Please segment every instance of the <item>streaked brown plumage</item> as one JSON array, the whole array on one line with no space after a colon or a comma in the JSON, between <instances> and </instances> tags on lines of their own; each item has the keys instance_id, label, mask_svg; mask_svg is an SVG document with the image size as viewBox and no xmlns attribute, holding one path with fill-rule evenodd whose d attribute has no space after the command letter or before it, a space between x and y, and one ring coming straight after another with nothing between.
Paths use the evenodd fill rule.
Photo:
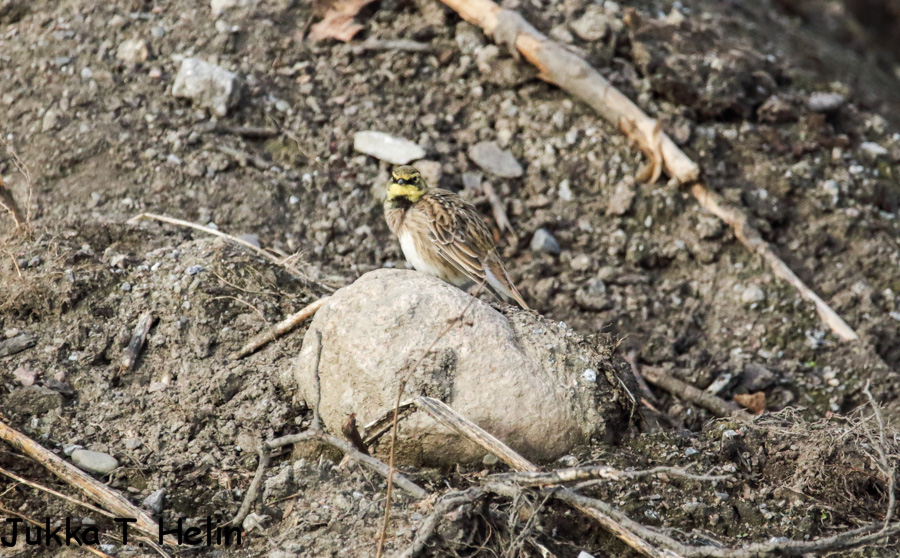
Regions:
<instances>
[{"instance_id":1,"label":"streaked brown plumage","mask_svg":"<svg viewBox=\"0 0 900 558\"><path fill-rule=\"evenodd\" d=\"M394 169L387 187L387 196L384 206L385 217L390 229L399 239L405 256L415 269L434 276L462 288L471 283L483 283L499 296L513 300L525 309L529 308L510 279L500 259L490 231L473 206L451 191L428 187L418 171L412 166L401 166Z\"/></svg>"}]
</instances>

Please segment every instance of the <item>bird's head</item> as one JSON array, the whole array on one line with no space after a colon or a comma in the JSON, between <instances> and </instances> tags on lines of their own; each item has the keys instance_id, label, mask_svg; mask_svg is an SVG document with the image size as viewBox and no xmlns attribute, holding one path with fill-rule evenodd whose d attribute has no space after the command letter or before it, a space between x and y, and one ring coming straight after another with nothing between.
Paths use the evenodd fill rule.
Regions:
<instances>
[{"instance_id":1,"label":"bird's head","mask_svg":"<svg viewBox=\"0 0 900 558\"><path fill-rule=\"evenodd\" d=\"M417 202L425 193L427 186L419 171L411 166L406 165L395 167L392 171L391 178L386 187L387 195L387 201L396 204L407 202L412 204Z\"/></svg>"}]
</instances>

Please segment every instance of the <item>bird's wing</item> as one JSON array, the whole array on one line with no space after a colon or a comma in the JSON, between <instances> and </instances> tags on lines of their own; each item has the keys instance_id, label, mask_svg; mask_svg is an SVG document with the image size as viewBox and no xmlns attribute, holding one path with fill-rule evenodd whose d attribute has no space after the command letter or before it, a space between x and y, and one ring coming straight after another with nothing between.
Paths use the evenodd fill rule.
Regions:
<instances>
[{"instance_id":1,"label":"bird's wing","mask_svg":"<svg viewBox=\"0 0 900 558\"><path fill-rule=\"evenodd\" d=\"M451 192L435 190L422 200L430 204L429 236L441 255L464 274L477 283L485 281L484 259L493 249L493 242L490 231L473 207Z\"/></svg>"}]
</instances>

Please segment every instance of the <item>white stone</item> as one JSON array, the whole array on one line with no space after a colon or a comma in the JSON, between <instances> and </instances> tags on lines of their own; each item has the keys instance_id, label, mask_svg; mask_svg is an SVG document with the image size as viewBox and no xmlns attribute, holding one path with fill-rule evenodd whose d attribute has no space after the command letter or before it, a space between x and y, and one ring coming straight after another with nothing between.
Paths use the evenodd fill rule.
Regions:
<instances>
[{"instance_id":1,"label":"white stone","mask_svg":"<svg viewBox=\"0 0 900 558\"><path fill-rule=\"evenodd\" d=\"M81 469L103 475L108 474L115 470L119 465L118 461L113 457L105 453L81 449L77 449L71 453L72 461Z\"/></svg>"},{"instance_id":2,"label":"white stone","mask_svg":"<svg viewBox=\"0 0 900 558\"><path fill-rule=\"evenodd\" d=\"M745 304L750 304L762 302L766 300L766 295L762 288L756 285L750 285L744 289L741 295L741 301Z\"/></svg>"},{"instance_id":3,"label":"white stone","mask_svg":"<svg viewBox=\"0 0 900 558\"><path fill-rule=\"evenodd\" d=\"M116 58L121 61L127 64L134 65L138 64L147 60L149 56L149 49L147 43L141 39L129 39L120 43L116 53Z\"/></svg>"},{"instance_id":4,"label":"white stone","mask_svg":"<svg viewBox=\"0 0 900 558\"><path fill-rule=\"evenodd\" d=\"M426 154L425 150L414 142L378 131L361 131L354 134L354 150L363 153L392 164L405 165L415 160L424 158Z\"/></svg>"}]
</instances>

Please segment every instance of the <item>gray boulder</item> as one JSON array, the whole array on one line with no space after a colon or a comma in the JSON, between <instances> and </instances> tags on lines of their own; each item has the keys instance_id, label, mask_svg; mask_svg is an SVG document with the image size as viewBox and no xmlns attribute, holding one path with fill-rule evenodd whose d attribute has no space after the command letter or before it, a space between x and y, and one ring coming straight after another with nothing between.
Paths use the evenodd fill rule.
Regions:
<instances>
[{"instance_id":1,"label":"gray boulder","mask_svg":"<svg viewBox=\"0 0 900 558\"><path fill-rule=\"evenodd\" d=\"M510 307L505 315L479 299L436 345L407 382L403 399L421 395L438 398L533 461L550 462L596 439L610 441L628 431L634 401L622 386L634 382L625 365L613 356L609 340L586 339L560 324ZM319 374L321 386L320 415L327 429L337 434L350 412L357 415L357 424L364 425L393 407L401 379L429 345L471 301L471 295L440 280L414 271L384 269L371 272L334 294L315 315L293 367L282 380L294 386L311 407L317 402L315 375L316 331L323 335ZM398 452L401 462L418 465L445 466L480 463L485 452L418 411L401 420ZM375 452L386 454L390 436L384 436Z\"/></svg>"}]
</instances>

